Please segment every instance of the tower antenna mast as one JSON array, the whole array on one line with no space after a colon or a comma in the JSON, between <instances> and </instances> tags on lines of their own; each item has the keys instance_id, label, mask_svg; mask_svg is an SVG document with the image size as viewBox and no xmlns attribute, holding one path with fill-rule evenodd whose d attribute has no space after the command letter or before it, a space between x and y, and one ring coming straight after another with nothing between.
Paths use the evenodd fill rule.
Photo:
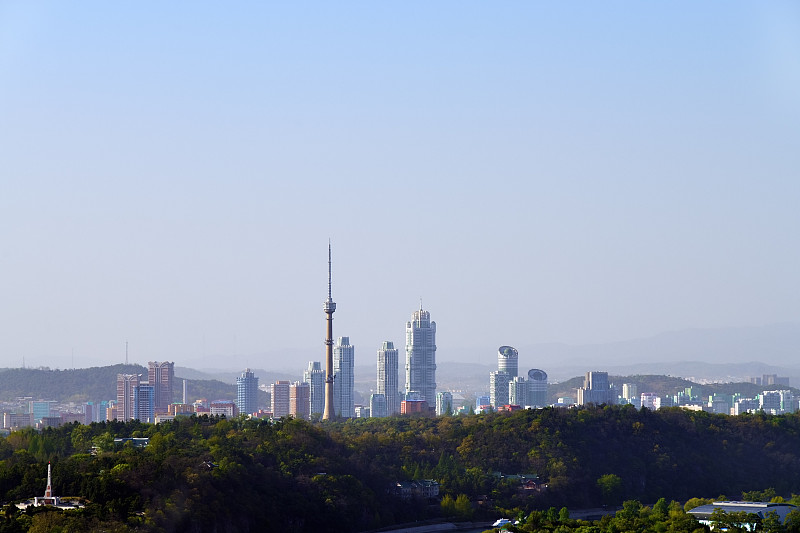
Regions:
<instances>
[{"instance_id":1,"label":"tower antenna mast","mask_svg":"<svg viewBox=\"0 0 800 533\"><path fill-rule=\"evenodd\" d=\"M326 337L325 341L326 349L326 366L325 389L325 400L323 416L323 420L330 420L335 418L333 386L334 386L333 364L333 332L332 328L333 314L336 309L336 303L332 300L331 251L331 245L329 239L328 256L328 297L324 304L324 311L326 315Z\"/></svg>"}]
</instances>

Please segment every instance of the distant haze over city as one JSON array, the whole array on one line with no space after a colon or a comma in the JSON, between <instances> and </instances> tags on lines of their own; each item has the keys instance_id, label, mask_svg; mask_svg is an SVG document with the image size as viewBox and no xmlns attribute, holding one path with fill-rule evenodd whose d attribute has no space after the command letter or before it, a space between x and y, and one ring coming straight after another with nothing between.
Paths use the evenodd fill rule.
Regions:
<instances>
[{"instance_id":1,"label":"distant haze over city","mask_svg":"<svg viewBox=\"0 0 800 533\"><path fill-rule=\"evenodd\" d=\"M800 312L800 179L800 62L800 8L796 2L617 4L519 3L501 6L466 1L424 4L247 4L234 7L204 3L149 6L120 3L11 2L0 5L0 318L0 367L85 367L125 362L126 340L130 362L171 361L183 367L241 370L247 367L298 371L324 354L328 240L333 254L334 337L349 336L358 366L374 364L377 347L389 339L403 352L405 324L421 303L437 324L437 360L492 364L501 344L518 348L521 367L588 369L640 362L696 360L711 363L758 361L788 365L797 359Z\"/></svg>"},{"instance_id":2,"label":"distant haze over city","mask_svg":"<svg viewBox=\"0 0 800 533\"><path fill-rule=\"evenodd\" d=\"M797 355L800 344L800 324L784 323L755 328L731 328L670 332L647 338L601 344L572 345L557 343L522 345L518 348L520 369L546 368L552 379L567 379L593 369L601 369L618 374L666 374L715 380L745 379L750 376L776 372L800 378L800 366ZM247 366L281 374L281 379L298 379L309 360L324 361L324 346L306 346L251 354L177 360L177 364L209 373L208 377L221 377L227 373L229 382ZM469 364L487 366L474 371L482 380L489 369L496 369L497 347L472 347L452 348L436 359L440 364L438 378L444 385L448 380L446 363L465 364L459 374L469 373ZM356 372L363 378L374 379L377 349L363 348L356 346ZM100 366L122 362L102 360L85 362L78 359L76 367ZM56 364L54 359L51 368L70 368L70 361L61 360L63 364ZM400 373L403 382L404 346L399 344L401 358ZM129 354L130 361L146 365L146 360ZM441 353L442 343L437 341Z\"/></svg>"}]
</instances>

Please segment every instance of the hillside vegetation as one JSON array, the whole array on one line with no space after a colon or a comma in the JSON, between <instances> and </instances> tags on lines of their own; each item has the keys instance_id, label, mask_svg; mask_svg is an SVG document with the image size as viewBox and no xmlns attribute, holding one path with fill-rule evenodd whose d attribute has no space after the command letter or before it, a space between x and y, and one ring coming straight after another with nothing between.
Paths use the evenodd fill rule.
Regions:
<instances>
[{"instance_id":1,"label":"hillside vegetation","mask_svg":"<svg viewBox=\"0 0 800 533\"><path fill-rule=\"evenodd\" d=\"M701 385L680 377L657 375L643 375L617 376L609 375L609 382L617 385L621 394L623 383L635 384L639 393L650 392L663 396L671 396L689 387L699 390L704 400L714 394L732 394L737 392L752 398L764 390L797 389L780 385L769 385L765 386L742 382L734 383L710 383ZM548 393L549 403L556 403L557 398L567 396L576 399L577 388L582 387L584 382L584 377L575 377L568 380L550 385Z\"/></svg>"},{"instance_id":2,"label":"hillside vegetation","mask_svg":"<svg viewBox=\"0 0 800 533\"><path fill-rule=\"evenodd\" d=\"M28 396L35 399L82 402L116 399L116 386L117 374L142 374L146 380L148 371L147 367L131 364L118 364L110 366L79 369L53 370L47 368L27 369L20 368L0 370L0 401L10 401L18 397ZM187 380L190 401L197 398L218 399L233 399L236 395L236 386L213 380ZM182 397L182 385L180 376L176 376L173 401L180 401Z\"/></svg>"},{"instance_id":3,"label":"hillside vegetation","mask_svg":"<svg viewBox=\"0 0 800 533\"><path fill-rule=\"evenodd\" d=\"M662 497L683 502L692 497L739 497L744 492L773 488L780 495L800 491L800 415L745 415L733 417L672 409L652 411L616 406L569 409L545 409L459 417L362 419L316 425L300 420L268 421L187 417L162 425L116 422L14 433L0 441L0 500L14 501L43 493L47 461L53 462L55 491L61 495L84 497L92 503L85 509L63 518L87 530L194 531L356 531L438 516L450 507L475 518L494 518L507 512L522 513L562 506L579 508L618 504L627 499L653 503ZM436 479L441 484L442 506L395 498L389 490L397 480ZM537 474L549 487L530 496L522 493L519 483L507 474ZM113 437L150 436L148 448L113 447ZM101 450L95 457L86 453L93 444Z\"/></svg>"}]
</instances>

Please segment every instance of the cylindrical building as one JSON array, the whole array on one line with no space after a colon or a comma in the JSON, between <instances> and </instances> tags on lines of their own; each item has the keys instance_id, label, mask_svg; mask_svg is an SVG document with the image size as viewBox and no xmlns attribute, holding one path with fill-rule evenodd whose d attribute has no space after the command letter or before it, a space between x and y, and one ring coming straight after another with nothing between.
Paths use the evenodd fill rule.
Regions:
<instances>
[{"instance_id":1,"label":"cylindrical building","mask_svg":"<svg viewBox=\"0 0 800 533\"><path fill-rule=\"evenodd\" d=\"M533 407L544 407L548 405L547 399L548 389L548 376L543 370L537 369L532 369L528 371L529 397L529 404Z\"/></svg>"},{"instance_id":2,"label":"cylindrical building","mask_svg":"<svg viewBox=\"0 0 800 533\"><path fill-rule=\"evenodd\" d=\"M518 351L514 348L510 346L501 346L498 351L498 371L507 373L511 379L518 376Z\"/></svg>"}]
</instances>

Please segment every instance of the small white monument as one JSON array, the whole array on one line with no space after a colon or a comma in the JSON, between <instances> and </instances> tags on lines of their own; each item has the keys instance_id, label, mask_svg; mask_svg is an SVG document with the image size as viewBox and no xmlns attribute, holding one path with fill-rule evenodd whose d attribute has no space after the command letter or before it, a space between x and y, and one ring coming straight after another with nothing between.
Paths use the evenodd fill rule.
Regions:
<instances>
[{"instance_id":1,"label":"small white monument","mask_svg":"<svg viewBox=\"0 0 800 533\"><path fill-rule=\"evenodd\" d=\"M34 497L34 506L45 506L43 505L59 506L61 503L59 497L53 495L52 487L51 474L51 465L52 464L48 463L48 467L47 484L45 492L44 497Z\"/></svg>"}]
</instances>

